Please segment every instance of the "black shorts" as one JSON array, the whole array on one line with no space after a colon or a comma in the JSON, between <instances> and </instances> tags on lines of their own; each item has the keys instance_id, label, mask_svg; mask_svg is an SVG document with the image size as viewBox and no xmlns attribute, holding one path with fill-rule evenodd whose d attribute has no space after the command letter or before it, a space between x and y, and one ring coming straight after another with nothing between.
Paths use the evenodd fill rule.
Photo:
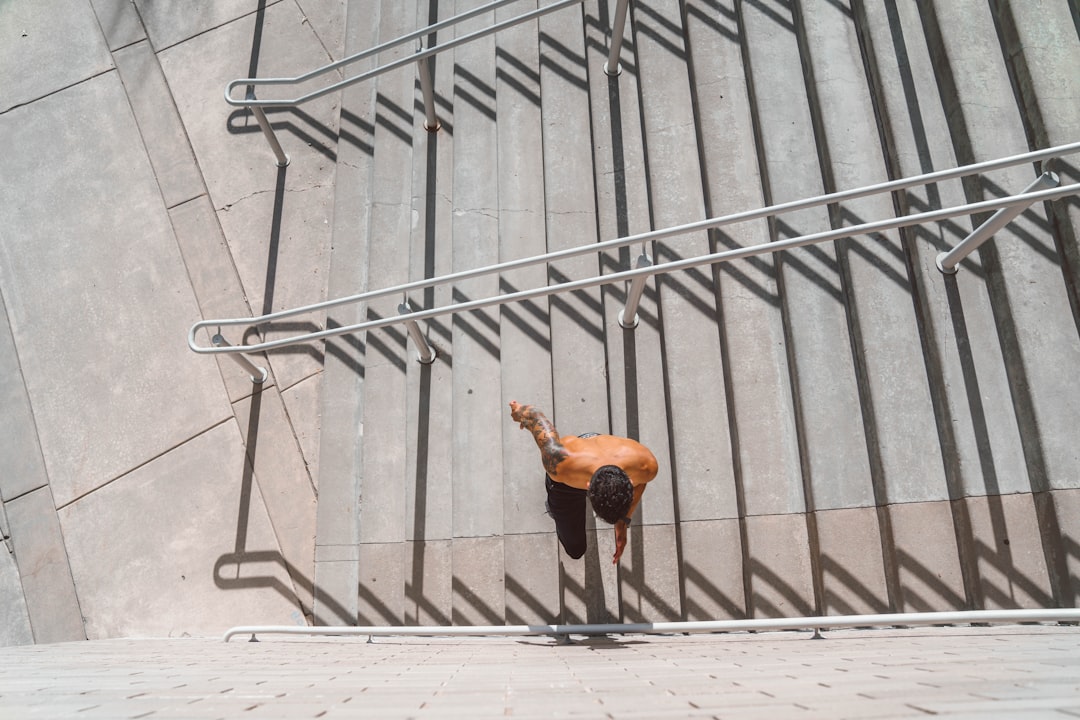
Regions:
<instances>
[{"instance_id":1,"label":"black shorts","mask_svg":"<svg viewBox=\"0 0 1080 720\"><path fill-rule=\"evenodd\" d=\"M585 553L587 548L586 519L587 490L572 487L556 481L545 475L545 484L547 492L547 510L555 522L558 539L567 554L574 559L580 559ZM600 433L585 433L577 437L584 438L595 437Z\"/></svg>"}]
</instances>

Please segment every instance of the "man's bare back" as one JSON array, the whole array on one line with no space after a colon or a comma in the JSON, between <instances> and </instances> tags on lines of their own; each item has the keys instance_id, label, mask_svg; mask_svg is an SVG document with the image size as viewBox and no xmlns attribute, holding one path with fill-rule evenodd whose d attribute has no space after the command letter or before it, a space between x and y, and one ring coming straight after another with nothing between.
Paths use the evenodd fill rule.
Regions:
<instances>
[{"instance_id":1,"label":"man's bare back","mask_svg":"<svg viewBox=\"0 0 1080 720\"><path fill-rule=\"evenodd\" d=\"M633 499L624 519L615 522L616 550L613 561L617 563L627 542L627 522L636 510L646 486L657 474L658 466L655 456L642 444L632 439L609 435L598 435L586 438L574 436L560 436L553 423L534 407L510 401L511 418L522 428L530 431L540 451L542 463L549 477L556 482L586 491L595 473L604 466L617 466L629 479L633 486Z\"/></svg>"}]
</instances>

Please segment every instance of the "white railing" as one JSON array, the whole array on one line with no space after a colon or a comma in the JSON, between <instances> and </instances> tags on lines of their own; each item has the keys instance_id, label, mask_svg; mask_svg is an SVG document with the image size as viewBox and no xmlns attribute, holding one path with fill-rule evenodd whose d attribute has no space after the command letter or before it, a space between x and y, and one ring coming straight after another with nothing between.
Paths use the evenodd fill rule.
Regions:
<instances>
[{"instance_id":1,"label":"white railing","mask_svg":"<svg viewBox=\"0 0 1080 720\"><path fill-rule=\"evenodd\" d=\"M425 106L425 128L433 132L441 127L435 112L433 81L428 60L438 54L508 28L575 5L580 5L586 0L561 0L425 49L422 44L423 38L467 20L520 0L496 0L488 4L428 26L299 76L287 78L244 78L231 81L225 89L225 101L231 105L250 108L276 157L278 166L283 167L290 162L265 114L264 107L293 107L416 62ZM420 44L414 55L389 62L357 75L293 98L281 99L258 99L255 92L255 86L290 86L304 83L414 40ZM622 71L619 61L629 0L617 0L608 59L604 67L605 73L613 76ZM246 86L245 98L241 99L233 97L234 88Z\"/></svg>"},{"instance_id":2,"label":"white railing","mask_svg":"<svg viewBox=\"0 0 1080 720\"><path fill-rule=\"evenodd\" d=\"M1080 608L1059 609L1016 609L898 613L702 621L557 625L449 626L240 626L229 629L222 638L226 642L236 635L250 635L250 640L255 640L257 635L276 634L290 635L385 636L550 636L566 638L571 635L593 636L615 634L667 634L802 630L817 632L830 629L879 627L908 627L942 625L1012 624L1041 622L1080 623Z\"/></svg>"},{"instance_id":3,"label":"white railing","mask_svg":"<svg viewBox=\"0 0 1080 720\"><path fill-rule=\"evenodd\" d=\"M693 232L776 216L789 212L974 175L1021 164L1042 161L1080 152L1080 142L964 166L708 219L682 225L416 281L256 317L206 320L195 323L189 331L188 344L194 352L202 354L229 354L248 371L254 382L262 382L266 373L243 355L404 323L418 349L418 360L431 363L436 356L417 325L423 320L629 280L626 304L620 315L620 325L629 329L636 326L636 309L646 280L654 275L688 269L850 237L990 211L997 211L951 251L938 255L938 266L944 272L955 272L958 263L1011 219L1030 205L1080 193L1080 184L1060 186L1058 176L1048 168L1023 193L931 211L896 217L654 265L647 252L648 243ZM564 259L639 244L643 247L634 269L426 309L413 310L407 300L410 292ZM248 345L230 344L221 333L223 327L252 328L288 318L401 294L399 315ZM198 345L197 336L202 329L212 334L212 346Z\"/></svg>"}]
</instances>

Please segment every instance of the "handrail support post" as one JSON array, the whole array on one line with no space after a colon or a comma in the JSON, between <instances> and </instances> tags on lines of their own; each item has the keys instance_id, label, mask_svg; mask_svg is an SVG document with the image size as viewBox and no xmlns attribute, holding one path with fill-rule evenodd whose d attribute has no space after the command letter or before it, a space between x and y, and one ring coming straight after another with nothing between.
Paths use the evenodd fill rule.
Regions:
<instances>
[{"instance_id":1,"label":"handrail support post","mask_svg":"<svg viewBox=\"0 0 1080 720\"><path fill-rule=\"evenodd\" d=\"M289 164L290 160L289 156L285 153L262 107L258 106L249 106L256 119L276 158L276 163L277 167L285 167ZM246 96L248 100L253 100L257 99L253 88L250 88Z\"/></svg>"},{"instance_id":2,"label":"handrail support post","mask_svg":"<svg viewBox=\"0 0 1080 720\"><path fill-rule=\"evenodd\" d=\"M437 353L435 349L430 346L420 329L416 320L404 320L409 335L417 349L417 360L423 364L430 364L434 362L437 357ZM410 314L414 311L406 299L398 307L398 311L399 315L406 315Z\"/></svg>"},{"instance_id":3,"label":"handrail support post","mask_svg":"<svg viewBox=\"0 0 1080 720\"><path fill-rule=\"evenodd\" d=\"M609 56L603 68L605 73L609 76L618 76L622 70L620 60L621 49L625 28L625 22L628 8L629 0L618 0L612 27L611 45L609 51Z\"/></svg>"},{"instance_id":4,"label":"handrail support post","mask_svg":"<svg viewBox=\"0 0 1080 720\"><path fill-rule=\"evenodd\" d=\"M425 56L417 60L418 70L426 117L424 127L428 132L436 132L441 128L441 124L436 115L432 73L429 58ZM416 53L424 51L423 43L419 41Z\"/></svg>"},{"instance_id":5,"label":"handrail support post","mask_svg":"<svg viewBox=\"0 0 1080 720\"><path fill-rule=\"evenodd\" d=\"M619 317L619 325L625 329L635 329L639 323L637 309L644 290L645 283L649 276L643 275L632 279L628 290L626 304ZM635 263L635 269L639 269L652 266L652 261L646 253L642 252Z\"/></svg>"},{"instance_id":6,"label":"handrail support post","mask_svg":"<svg viewBox=\"0 0 1080 720\"><path fill-rule=\"evenodd\" d=\"M952 249L938 254L935 261L939 271L948 274L955 274L961 261L1029 207L1032 203L1001 208ZM1060 184L1060 177L1054 172L1047 170L1023 190L1022 194L1038 190L1056 187Z\"/></svg>"},{"instance_id":7,"label":"handrail support post","mask_svg":"<svg viewBox=\"0 0 1080 720\"><path fill-rule=\"evenodd\" d=\"M228 353L228 356L243 368L248 373L252 383L257 384L262 384L267 380L268 374L266 369L256 365L243 355L236 353ZM230 343L226 341L222 335L219 333L213 336L211 340L212 344L216 347L231 347Z\"/></svg>"}]
</instances>

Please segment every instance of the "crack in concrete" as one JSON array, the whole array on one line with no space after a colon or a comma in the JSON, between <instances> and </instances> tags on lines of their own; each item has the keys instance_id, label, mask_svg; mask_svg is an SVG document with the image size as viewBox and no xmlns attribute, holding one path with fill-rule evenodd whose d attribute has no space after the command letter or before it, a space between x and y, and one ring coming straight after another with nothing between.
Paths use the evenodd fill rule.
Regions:
<instances>
[{"instance_id":1,"label":"crack in concrete","mask_svg":"<svg viewBox=\"0 0 1080 720\"><path fill-rule=\"evenodd\" d=\"M470 214L477 214L494 219L498 219L498 210L490 208L456 208L452 211L455 217Z\"/></svg>"},{"instance_id":2,"label":"crack in concrete","mask_svg":"<svg viewBox=\"0 0 1080 720\"><path fill-rule=\"evenodd\" d=\"M267 194L277 194L277 189L269 189L265 190L260 190L250 193L220 207L216 208L216 211L228 211L233 207L259 196ZM305 193L314 190L330 187L330 185L321 183L315 183L317 184L302 188L285 188L283 192L292 194Z\"/></svg>"}]
</instances>

